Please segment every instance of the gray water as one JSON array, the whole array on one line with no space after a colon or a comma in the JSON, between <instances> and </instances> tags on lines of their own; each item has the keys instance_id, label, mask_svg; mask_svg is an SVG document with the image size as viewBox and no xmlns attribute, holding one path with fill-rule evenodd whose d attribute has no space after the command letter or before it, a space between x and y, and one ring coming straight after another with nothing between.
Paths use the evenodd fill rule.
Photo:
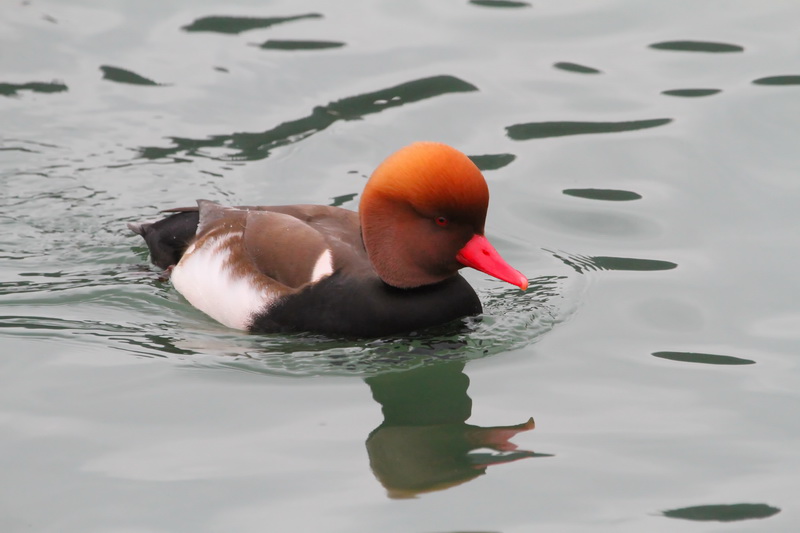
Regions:
<instances>
[{"instance_id":1,"label":"gray water","mask_svg":"<svg viewBox=\"0 0 800 533\"><path fill-rule=\"evenodd\" d=\"M381 532L676 531L795 531L800 517L800 395L798 286L800 209L800 4L792 0L756 2L515 1L371 2L30 2L0 5L0 347L0 530L61 532L272 531ZM525 294L476 272L467 275L485 303L484 317L398 338L350 341L308 335L258 336L228 330L190 307L148 262L146 247L124 225L204 197L228 204L318 203L355 209L367 176L387 154L417 139L447 142L473 157L484 170L492 195L486 233L508 261L532 280Z\"/></svg>"}]
</instances>

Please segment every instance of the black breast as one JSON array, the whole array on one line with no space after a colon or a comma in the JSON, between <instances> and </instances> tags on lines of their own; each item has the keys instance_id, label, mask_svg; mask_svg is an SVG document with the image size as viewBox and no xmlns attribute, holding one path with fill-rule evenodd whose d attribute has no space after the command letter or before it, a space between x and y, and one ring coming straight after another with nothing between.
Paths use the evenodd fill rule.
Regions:
<instances>
[{"instance_id":1,"label":"black breast","mask_svg":"<svg viewBox=\"0 0 800 533\"><path fill-rule=\"evenodd\" d=\"M305 331L351 337L378 337L407 332L442 324L463 317L479 314L482 310L481 303L471 286L459 274L438 284L412 289L397 289L386 284L376 277L362 278L337 273L277 303L255 318L250 328L253 332L280 332Z\"/></svg>"}]
</instances>

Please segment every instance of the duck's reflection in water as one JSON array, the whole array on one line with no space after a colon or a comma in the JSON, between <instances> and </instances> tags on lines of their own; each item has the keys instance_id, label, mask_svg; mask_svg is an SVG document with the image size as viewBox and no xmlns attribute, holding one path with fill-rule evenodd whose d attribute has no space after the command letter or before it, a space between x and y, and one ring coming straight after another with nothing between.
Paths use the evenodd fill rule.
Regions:
<instances>
[{"instance_id":1,"label":"duck's reflection in water","mask_svg":"<svg viewBox=\"0 0 800 533\"><path fill-rule=\"evenodd\" d=\"M366 379L375 400L381 404L384 417L384 422L369 435L366 444L372 470L391 498L411 498L421 493L445 489L471 480L485 473L488 466L529 457L548 456L518 449L510 440L517 433L534 429L534 419L514 426L480 427L465 423L471 414L472 402L467 393L469 379L463 371L464 362L454 361L401 372L384 374Z\"/></svg>"}]
</instances>

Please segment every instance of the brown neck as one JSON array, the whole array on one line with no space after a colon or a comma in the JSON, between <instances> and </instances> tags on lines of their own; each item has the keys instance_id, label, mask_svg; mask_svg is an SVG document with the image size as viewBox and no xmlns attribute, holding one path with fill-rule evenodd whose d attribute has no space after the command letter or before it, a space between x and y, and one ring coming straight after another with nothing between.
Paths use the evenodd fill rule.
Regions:
<instances>
[{"instance_id":1,"label":"brown neck","mask_svg":"<svg viewBox=\"0 0 800 533\"><path fill-rule=\"evenodd\" d=\"M461 266L456 260L449 261L441 259L444 251L436 248L435 244L427 241L418 227L423 223L418 214L409 207L398 206L389 199L377 199L363 206L360 213L363 241L369 258L379 277L388 284L400 288L410 288L433 284L453 276Z\"/></svg>"}]
</instances>

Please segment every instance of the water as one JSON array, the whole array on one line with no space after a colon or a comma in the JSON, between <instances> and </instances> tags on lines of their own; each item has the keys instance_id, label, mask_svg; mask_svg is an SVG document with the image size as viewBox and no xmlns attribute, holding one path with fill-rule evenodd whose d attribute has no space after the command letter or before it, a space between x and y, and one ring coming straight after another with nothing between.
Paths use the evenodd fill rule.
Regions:
<instances>
[{"instance_id":1,"label":"water","mask_svg":"<svg viewBox=\"0 0 800 533\"><path fill-rule=\"evenodd\" d=\"M800 409L800 314L797 310L800 87L796 30L800 7L796 2L494 2L348 2L6 2L0 9L0 174L2 178L0 254L0 466L1 531L430 531L795 531L798 520ZM470 154L484 170L493 195L486 230L500 252L533 281L527 294L470 273L485 305L485 317L408 337L351 342L308 336L251 336L228 330L193 309L147 263L146 248L124 225L201 197L231 204L320 203L355 208L366 177L384 156L409 142L425 139L447 142Z\"/></svg>"}]
</instances>

